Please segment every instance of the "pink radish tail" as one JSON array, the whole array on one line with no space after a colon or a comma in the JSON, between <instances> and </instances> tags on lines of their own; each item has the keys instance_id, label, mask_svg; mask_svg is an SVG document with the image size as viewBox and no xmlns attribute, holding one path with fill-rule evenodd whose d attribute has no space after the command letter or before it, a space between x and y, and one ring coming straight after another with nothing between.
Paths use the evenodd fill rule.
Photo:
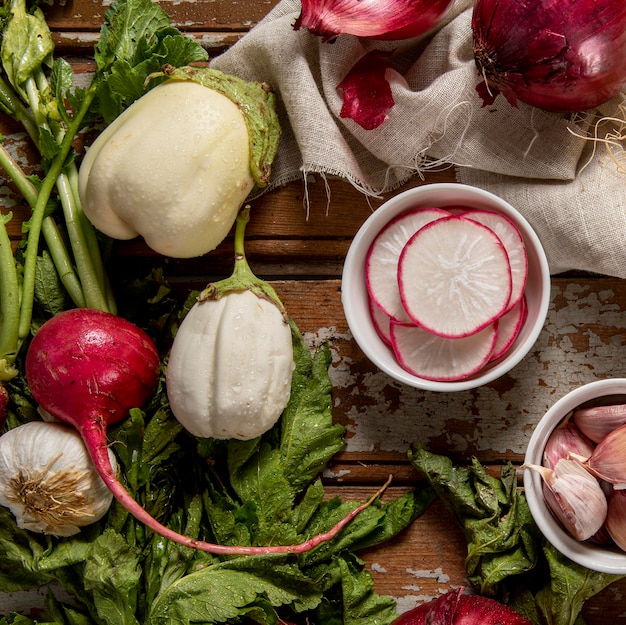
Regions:
<instances>
[{"instance_id":1,"label":"pink radish tail","mask_svg":"<svg viewBox=\"0 0 626 625\"><path fill-rule=\"evenodd\" d=\"M317 535L298 545L248 546L231 546L215 544L202 541L180 534L161 524L136 502L118 480L110 463L107 446L103 444L91 445L86 441L96 432L99 440L106 440L104 428L95 422L91 428L86 428L82 434L97 470L103 480L113 495L129 513L146 526L156 533L168 539L185 546L218 555L244 555L295 554L304 553L333 538L353 519L362 511L371 505L386 489L391 481L391 475L381 488L365 502L354 509L327 532Z\"/></svg>"}]
</instances>

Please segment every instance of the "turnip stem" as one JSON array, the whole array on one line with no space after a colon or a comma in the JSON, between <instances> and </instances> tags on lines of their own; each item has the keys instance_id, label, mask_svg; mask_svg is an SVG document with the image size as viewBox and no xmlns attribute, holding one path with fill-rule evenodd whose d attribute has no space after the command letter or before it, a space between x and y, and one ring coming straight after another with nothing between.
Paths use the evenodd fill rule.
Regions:
<instances>
[{"instance_id":1,"label":"turnip stem","mask_svg":"<svg viewBox=\"0 0 626 625\"><path fill-rule=\"evenodd\" d=\"M116 313L117 307L104 266L100 249L100 245L96 233L95 228L87 218L83 210L78 191L78 171L74 161L66 167L66 172L74 200L76 217L81 228L87 251L90 257L94 273L94 279L97 280L98 286L109 312Z\"/></svg>"},{"instance_id":2,"label":"turnip stem","mask_svg":"<svg viewBox=\"0 0 626 625\"><path fill-rule=\"evenodd\" d=\"M323 543L330 541L351 521L361 512L371 505L386 489L391 481L391 475L384 485L365 502L355 508L328 531L317 535L297 545L245 546L221 545L202 541L180 534L161 524L138 504L118 480L111 465L106 444L93 443L96 441L106 441L106 425L104 419L94 419L79 428L84 441L91 455L97 470L103 480L114 496L128 512L144 525L159 535L184 546L217 555L241 555L301 554L309 551Z\"/></svg>"},{"instance_id":3,"label":"turnip stem","mask_svg":"<svg viewBox=\"0 0 626 625\"><path fill-rule=\"evenodd\" d=\"M250 290L259 297L267 299L273 302L286 317L284 306L272 286L267 282L257 277L252 271L247 261L245 251L245 230L250 218L250 205L245 205L240 210L236 219L234 241L234 253L235 259L233 272L230 277L208 285L199 295L198 300L217 299L230 292L237 291Z\"/></svg>"},{"instance_id":4,"label":"turnip stem","mask_svg":"<svg viewBox=\"0 0 626 625\"><path fill-rule=\"evenodd\" d=\"M24 106L15 92L2 76L0 79L0 109L3 109L17 121L20 122L33 142L38 146L38 130L32 114L28 108Z\"/></svg>"}]
</instances>

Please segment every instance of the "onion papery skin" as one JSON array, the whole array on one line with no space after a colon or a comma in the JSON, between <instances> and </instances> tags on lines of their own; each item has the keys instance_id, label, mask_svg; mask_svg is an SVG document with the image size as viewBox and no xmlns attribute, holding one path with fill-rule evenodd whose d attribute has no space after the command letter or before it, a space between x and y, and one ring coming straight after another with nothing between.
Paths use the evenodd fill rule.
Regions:
<instances>
[{"instance_id":1,"label":"onion papery skin","mask_svg":"<svg viewBox=\"0 0 626 625\"><path fill-rule=\"evenodd\" d=\"M360 37L384 40L408 39L424 34L439 24L453 2L451 0L301 0L301 12L294 24L295 31L306 27L312 34L320 36L324 41L330 41L340 34L348 34Z\"/></svg>"},{"instance_id":2,"label":"onion papery skin","mask_svg":"<svg viewBox=\"0 0 626 625\"><path fill-rule=\"evenodd\" d=\"M485 105L492 104L498 93L502 93L512 106L517 106L519 100L535 107L554 112L571 113L595 108L615 97L626 87L626 2L622 0L475 0L472 17L474 55L479 73L485 79L476 87Z\"/></svg>"}]
</instances>

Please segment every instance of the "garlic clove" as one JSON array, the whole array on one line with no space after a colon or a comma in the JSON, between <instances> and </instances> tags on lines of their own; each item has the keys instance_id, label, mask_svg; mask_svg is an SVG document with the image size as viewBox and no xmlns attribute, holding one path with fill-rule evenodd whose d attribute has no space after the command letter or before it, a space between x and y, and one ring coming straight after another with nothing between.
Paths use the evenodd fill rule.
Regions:
<instances>
[{"instance_id":1,"label":"garlic clove","mask_svg":"<svg viewBox=\"0 0 626 625\"><path fill-rule=\"evenodd\" d=\"M525 467L539 472L543 480L543 491L546 503L548 507L570 535L581 542L594 536L603 526L607 512L607 500L598 480L585 469L578 461L567 459L560 459L554 469L537 465L525 465Z\"/></svg>"},{"instance_id":2,"label":"garlic clove","mask_svg":"<svg viewBox=\"0 0 626 625\"><path fill-rule=\"evenodd\" d=\"M613 430L602 439L596 446L591 456L588 457L584 463L590 472L598 478L606 481L612 484L617 488L626 488L626 424Z\"/></svg>"},{"instance_id":3,"label":"garlic clove","mask_svg":"<svg viewBox=\"0 0 626 625\"><path fill-rule=\"evenodd\" d=\"M572 420L587 437L594 442L598 443L613 430L626 424L626 404L614 404L616 405L599 406L595 406L587 408L579 408L575 410L572 416Z\"/></svg>"},{"instance_id":4,"label":"garlic clove","mask_svg":"<svg viewBox=\"0 0 626 625\"><path fill-rule=\"evenodd\" d=\"M613 490L609 496L608 501L608 509L605 524L606 530L618 547L626 552L626 490Z\"/></svg>"},{"instance_id":5,"label":"garlic clove","mask_svg":"<svg viewBox=\"0 0 626 625\"><path fill-rule=\"evenodd\" d=\"M567 458L572 452L587 459L593 453L595 445L587 436L585 436L575 424L571 422L566 422L557 427L552 433L549 438L544 449L543 460L543 464L550 468L554 468L559 460L563 458Z\"/></svg>"}]
</instances>

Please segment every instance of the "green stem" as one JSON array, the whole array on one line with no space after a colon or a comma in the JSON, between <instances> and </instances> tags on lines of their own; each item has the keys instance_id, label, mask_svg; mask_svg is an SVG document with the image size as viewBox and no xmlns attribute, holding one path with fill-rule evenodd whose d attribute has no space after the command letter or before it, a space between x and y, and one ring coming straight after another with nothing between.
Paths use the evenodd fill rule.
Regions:
<instances>
[{"instance_id":1,"label":"green stem","mask_svg":"<svg viewBox=\"0 0 626 625\"><path fill-rule=\"evenodd\" d=\"M85 241L86 251L90 257L94 272L93 279L97 280L100 289L106 301L109 312L115 313L117 308L102 258L100 250L100 244L94 227L84 214L78 190L78 171L74 162L67 166L65 171L69 181L74 203L76 217Z\"/></svg>"},{"instance_id":2,"label":"green stem","mask_svg":"<svg viewBox=\"0 0 626 625\"><path fill-rule=\"evenodd\" d=\"M23 299L20 312L19 339L25 338L30 331L33 308L35 276L39 239L46 206L57 179L61 173L66 160L72 146L73 138L81 127L83 119L92 103L96 92L95 85L85 91L80 107L68 125L67 132L60 146L60 150L51 162L49 169L44 179L33 211L25 256L23 287Z\"/></svg>"},{"instance_id":3,"label":"green stem","mask_svg":"<svg viewBox=\"0 0 626 625\"><path fill-rule=\"evenodd\" d=\"M21 100L9 84L0 75L0 106L17 121L20 122L33 142L38 145L39 139L38 128L31 111L23 105Z\"/></svg>"},{"instance_id":4,"label":"green stem","mask_svg":"<svg viewBox=\"0 0 626 625\"><path fill-rule=\"evenodd\" d=\"M75 305L79 307L86 306L81 286L64 242L53 217L47 216L42 223L42 232L54 264L63 284ZM9 176L32 209L35 207L39 193L18 164L14 160L1 143L0 146L0 165Z\"/></svg>"},{"instance_id":5,"label":"green stem","mask_svg":"<svg viewBox=\"0 0 626 625\"><path fill-rule=\"evenodd\" d=\"M19 285L13 252L6 225L12 216L8 215L0 215L0 380L8 380L15 376L17 372L13 365L19 347L18 330L20 310L19 299Z\"/></svg>"},{"instance_id":6,"label":"green stem","mask_svg":"<svg viewBox=\"0 0 626 625\"><path fill-rule=\"evenodd\" d=\"M34 117L34 120L38 128L43 127L49 128L45 118L40 111L40 100L39 93L36 82L31 75L24 83L25 92L27 96L29 105Z\"/></svg>"},{"instance_id":7,"label":"green stem","mask_svg":"<svg viewBox=\"0 0 626 625\"><path fill-rule=\"evenodd\" d=\"M69 253L67 249L61 233L56 222L52 216L47 216L42 223L42 232L60 280L76 307L85 307L86 303L81 284L72 264Z\"/></svg>"},{"instance_id":8,"label":"green stem","mask_svg":"<svg viewBox=\"0 0 626 625\"><path fill-rule=\"evenodd\" d=\"M267 299L275 304L283 314L286 314L282 303L272 286L259 278L253 273L247 261L245 253L245 230L250 217L250 205L245 205L239 212L236 220L234 242L235 261L232 275L228 278L208 285L198 296L198 301L210 299L217 299L231 292L249 290L261 298Z\"/></svg>"},{"instance_id":9,"label":"green stem","mask_svg":"<svg viewBox=\"0 0 626 625\"><path fill-rule=\"evenodd\" d=\"M26 175L22 169L15 161L1 142L0 144L0 166L7 174L16 186L19 191L27 202L32 208L37 200L38 192L36 188Z\"/></svg>"},{"instance_id":10,"label":"green stem","mask_svg":"<svg viewBox=\"0 0 626 625\"><path fill-rule=\"evenodd\" d=\"M67 229L73 253L85 300L85 307L108 311L108 306L95 270L85 238L80 216L81 212L77 207L68 176L63 172L57 177L56 184L63 209Z\"/></svg>"}]
</instances>

